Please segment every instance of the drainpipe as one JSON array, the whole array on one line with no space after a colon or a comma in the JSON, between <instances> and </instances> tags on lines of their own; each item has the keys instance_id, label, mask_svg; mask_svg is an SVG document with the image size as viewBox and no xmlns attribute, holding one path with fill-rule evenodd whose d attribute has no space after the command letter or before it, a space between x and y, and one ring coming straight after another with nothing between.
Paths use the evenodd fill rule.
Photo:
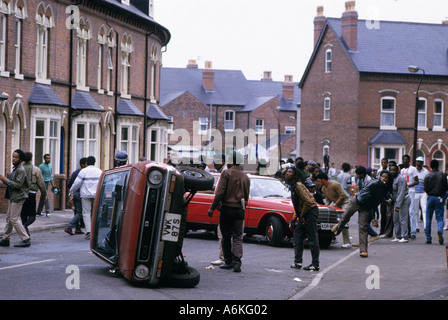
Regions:
<instances>
[{"instance_id":1,"label":"drainpipe","mask_svg":"<svg viewBox=\"0 0 448 320\"><path fill-rule=\"evenodd\" d=\"M146 33L145 52L145 65L144 86L145 86L144 93L144 122L143 143L143 157L146 157L146 153L147 133L146 135L147 127L147 109L148 95L147 91L148 81L148 65L149 51L148 47L149 43L149 36L156 32L156 28L154 28L154 31L147 33L149 32Z\"/></svg>"}]
</instances>

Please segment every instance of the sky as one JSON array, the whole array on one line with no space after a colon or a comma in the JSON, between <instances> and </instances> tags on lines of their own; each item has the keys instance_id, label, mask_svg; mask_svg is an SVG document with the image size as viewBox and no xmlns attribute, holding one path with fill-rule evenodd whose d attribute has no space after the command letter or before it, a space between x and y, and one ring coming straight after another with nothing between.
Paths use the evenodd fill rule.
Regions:
<instances>
[{"instance_id":1,"label":"sky","mask_svg":"<svg viewBox=\"0 0 448 320\"><path fill-rule=\"evenodd\" d=\"M313 51L314 41L314 27L313 22L317 6L324 6L324 16L340 18L345 9L345 0L154 0L154 19L170 31L171 39L162 55L163 67L176 67L185 68L190 59L196 60L199 68L204 68L205 61L212 61L213 69L241 70L248 80L261 80L264 71L271 71L273 81L283 81L285 75L293 75L294 82L299 82ZM359 18L369 20L381 28L381 20L429 23L439 23L448 18L448 0L357 0L355 8Z\"/></svg>"}]
</instances>

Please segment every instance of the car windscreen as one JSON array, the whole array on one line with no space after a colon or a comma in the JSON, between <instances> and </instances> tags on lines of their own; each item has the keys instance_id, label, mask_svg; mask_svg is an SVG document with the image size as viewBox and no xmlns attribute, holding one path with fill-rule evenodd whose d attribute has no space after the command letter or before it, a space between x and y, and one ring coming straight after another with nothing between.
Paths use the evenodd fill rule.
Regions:
<instances>
[{"instance_id":1,"label":"car windscreen","mask_svg":"<svg viewBox=\"0 0 448 320\"><path fill-rule=\"evenodd\" d=\"M291 194L287 188L280 180L274 179L251 178L250 184L250 196L253 198L290 198Z\"/></svg>"}]
</instances>

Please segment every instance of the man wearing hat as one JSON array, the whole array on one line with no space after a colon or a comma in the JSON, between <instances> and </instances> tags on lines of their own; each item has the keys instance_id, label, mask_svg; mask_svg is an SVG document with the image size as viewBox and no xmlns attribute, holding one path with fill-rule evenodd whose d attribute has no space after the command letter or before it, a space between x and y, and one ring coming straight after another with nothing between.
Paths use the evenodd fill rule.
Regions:
<instances>
[{"instance_id":1,"label":"man wearing hat","mask_svg":"<svg viewBox=\"0 0 448 320\"><path fill-rule=\"evenodd\" d=\"M221 213L219 219L219 224L222 234L222 246L225 262L220 268L225 269L232 269L236 272L241 272L241 260L243 253L243 229L245 214L245 207L249 198L250 180L239 165L243 163L244 157L239 153L235 151L229 155L227 162L228 169L222 172L216 189L214 200L207 214L212 217L215 209L221 204Z\"/></svg>"},{"instance_id":2,"label":"man wearing hat","mask_svg":"<svg viewBox=\"0 0 448 320\"><path fill-rule=\"evenodd\" d=\"M415 185L414 206L414 212L416 216L416 231L419 231L419 213L421 207L423 219L423 225L426 226L426 211L427 195L424 189L424 180L426 176L429 172L423 166L424 162L424 158L421 156L416 158L416 163L417 175L419 183ZM415 238L415 234L411 234L411 239Z\"/></svg>"}]
</instances>

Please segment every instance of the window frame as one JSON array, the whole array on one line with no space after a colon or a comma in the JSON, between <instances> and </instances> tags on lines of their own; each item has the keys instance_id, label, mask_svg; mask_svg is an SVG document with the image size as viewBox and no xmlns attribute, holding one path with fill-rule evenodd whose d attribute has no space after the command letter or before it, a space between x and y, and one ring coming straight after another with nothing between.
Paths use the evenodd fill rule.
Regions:
<instances>
[{"instance_id":1,"label":"window frame","mask_svg":"<svg viewBox=\"0 0 448 320\"><path fill-rule=\"evenodd\" d=\"M396 98L392 96L383 96L382 98L381 96L380 115L380 129L385 130L396 130L396 113L397 107L396 102ZM383 115L387 115L388 114L393 114L393 124L391 125L387 125L383 124ZM393 110L391 111L387 111L383 110L384 108L384 102L385 100L389 100L393 101Z\"/></svg>"},{"instance_id":2,"label":"window frame","mask_svg":"<svg viewBox=\"0 0 448 320\"><path fill-rule=\"evenodd\" d=\"M331 73L332 71L332 60L333 55L332 54L332 49L327 49L325 52L325 73ZM330 57L328 57L328 54L330 54Z\"/></svg>"},{"instance_id":3,"label":"window frame","mask_svg":"<svg viewBox=\"0 0 448 320\"><path fill-rule=\"evenodd\" d=\"M264 119L255 119L255 124L254 128L256 136L257 135L264 135L265 133L265 125L264 127L265 122ZM257 123L260 122L262 123Z\"/></svg>"},{"instance_id":4,"label":"window frame","mask_svg":"<svg viewBox=\"0 0 448 320\"><path fill-rule=\"evenodd\" d=\"M235 111L233 110L225 110L224 115L224 132L233 132L235 129ZM229 115L231 114L232 119L230 120L227 119L227 115ZM231 128L227 128L229 123L230 125L231 123Z\"/></svg>"},{"instance_id":5,"label":"window frame","mask_svg":"<svg viewBox=\"0 0 448 320\"><path fill-rule=\"evenodd\" d=\"M423 97L419 97L418 114L418 116L417 127L419 131L426 131L428 130L427 123L428 118L427 115L427 109L428 111L427 104L427 99ZM420 125L421 120L421 117L425 118L423 119L424 125ZM423 102L423 110L422 112L420 107L421 103L421 102Z\"/></svg>"},{"instance_id":6,"label":"window frame","mask_svg":"<svg viewBox=\"0 0 448 320\"><path fill-rule=\"evenodd\" d=\"M444 122L443 124L444 116L444 100L439 98L435 98L433 104L433 131L444 131ZM441 108L440 113L436 113L436 103L441 103L440 110ZM437 125L435 124L436 116L440 117L440 125Z\"/></svg>"}]
</instances>

